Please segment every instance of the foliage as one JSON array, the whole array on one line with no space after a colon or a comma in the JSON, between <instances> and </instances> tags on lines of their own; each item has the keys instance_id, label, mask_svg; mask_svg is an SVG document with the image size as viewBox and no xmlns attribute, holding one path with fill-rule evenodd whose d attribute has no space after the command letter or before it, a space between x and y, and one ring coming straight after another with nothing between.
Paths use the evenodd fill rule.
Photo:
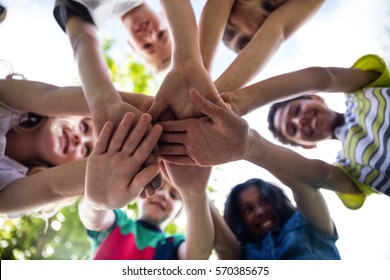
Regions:
<instances>
[{"instance_id":1,"label":"foliage","mask_svg":"<svg viewBox=\"0 0 390 280\"><path fill-rule=\"evenodd\" d=\"M53 259L61 260L72 259L85 259L88 255L89 248L90 248L85 229L79 219L77 211L77 203L64 208L54 216L46 220L32 215L25 215L19 218L11 219L4 217L0 217L0 259L16 260L17 259ZM112 80L117 88L124 91L132 92L145 93L152 92L156 87L156 81L152 74L145 68L143 64L136 62L129 54L124 65L119 65L110 54L114 41L106 39L103 43L104 56L108 66ZM137 203L132 203L126 208L129 216L134 218L138 216ZM176 228L172 226L168 229L173 232Z\"/></svg>"}]
</instances>

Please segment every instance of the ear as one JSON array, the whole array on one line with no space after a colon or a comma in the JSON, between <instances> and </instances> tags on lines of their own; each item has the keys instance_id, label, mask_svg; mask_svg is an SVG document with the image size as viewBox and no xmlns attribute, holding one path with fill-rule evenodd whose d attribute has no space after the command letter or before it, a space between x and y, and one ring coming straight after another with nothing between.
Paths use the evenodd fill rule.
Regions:
<instances>
[{"instance_id":1,"label":"ear","mask_svg":"<svg viewBox=\"0 0 390 280\"><path fill-rule=\"evenodd\" d=\"M305 149L312 149L318 147L314 144L312 145L303 145L301 146Z\"/></svg>"}]
</instances>

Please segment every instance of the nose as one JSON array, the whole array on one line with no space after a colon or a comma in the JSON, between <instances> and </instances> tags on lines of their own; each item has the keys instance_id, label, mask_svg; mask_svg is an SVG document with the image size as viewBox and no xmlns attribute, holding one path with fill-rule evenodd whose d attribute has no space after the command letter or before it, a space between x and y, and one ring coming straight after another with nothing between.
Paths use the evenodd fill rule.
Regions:
<instances>
[{"instance_id":1,"label":"nose","mask_svg":"<svg viewBox=\"0 0 390 280\"><path fill-rule=\"evenodd\" d=\"M301 116L296 116L292 118L292 122L298 126L299 127L303 128L307 127L308 123L308 118L304 115L299 115Z\"/></svg>"},{"instance_id":2,"label":"nose","mask_svg":"<svg viewBox=\"0 0 390 280\"><path fill-rule=\"evenodd\" d=\"M255 212L257 216L260 216L264 214L265 212L265 208L261 206L260 206L258 207L257 207Z\"/></svg>"},{"instance_id":3,"label":"nose","mask_svg":"<svg viewBox=\"0 0 390 280\"><path fill-rule=\"evenodd\" d=\"M71 138L71 143L73 146L77 146L81 144L81 136L75 133L74 133Z\"/></svg>"},{"instance_id":4,"label":"nose","mask_svg":"<svg viewBox=\"0 0 390 280\"><path fill-rule=\"evenodd\" d=\"M161 188L157 190L156 195L157 196L162 199L165 200L167 200L168 196L168 192L165 190L163 189L165 188Z\"/></svg>"}]
</instances>

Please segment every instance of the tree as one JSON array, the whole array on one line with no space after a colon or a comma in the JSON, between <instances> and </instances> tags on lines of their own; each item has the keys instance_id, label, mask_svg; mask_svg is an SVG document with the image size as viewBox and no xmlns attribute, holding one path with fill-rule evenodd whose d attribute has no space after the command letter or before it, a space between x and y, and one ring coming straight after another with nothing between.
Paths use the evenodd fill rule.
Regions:
<instances>
[{"instance_id":1,"label":"tree","mask_svg":"<svg viewBox=\"0 0 390 280\"><path fill-rule=\"evenodd\" d=\"M64 208L59 212L50 218L44 219L31 215L26 215L19 218L9 219L6 217L0 217L0 259L16 260L19 259L55 259L59 260L74 259L83 259L88 258L89 244L84 226L80 222L78 215L77 202L72 205ZM107 39L103 41L103 48L106 62L110 71L111 78L118 89L125 91L145 94L156 91L157 83L152 73L145 68L143 64L136 61L128 54L126 64L121 65L114 61L110 53L114 44L113 40ZM136 217L138 213L135 202L127 207L128 214L132 217ZM176 231L177 227L171 226L169 231Z\"/></svg>"}]
</instances>

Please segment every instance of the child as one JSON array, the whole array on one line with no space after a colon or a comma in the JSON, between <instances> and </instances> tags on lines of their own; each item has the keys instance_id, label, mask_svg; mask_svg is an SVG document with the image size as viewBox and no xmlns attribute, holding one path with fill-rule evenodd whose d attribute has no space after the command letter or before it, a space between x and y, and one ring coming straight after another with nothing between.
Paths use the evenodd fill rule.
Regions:
<instances>
[{"instance_id":1,"label":"child","mask_svg":"<svg viewBox=\"0 0 390 280\"><path fill-rule=\"evenodd\" d=\"M1 132L2 144L1 162L2 166L0 172L1 183L0 202L0 213L24 213L67 198L82 195L84 191L84 183L86 158L92 150L96 139L94 133L89 111L80 87L57 87L53 85L32 81L24 80L4 79L0 81L1 118L2 128ZM149 99L140 95L122 93L123 99L134 104L142 110L146 110L145 102L150 104ZM137 186L141 191L145 185Z\"/></svg>"},{"instance_id":2,"label":"child","mask_svg":"<svg viewBox=\"0 0 390 280\"><path fill-rule=\"evenodd\" d=\"M338 238L336 229L330 217L326 203L319 190L313 187L305 189L292 185L291 188L298 207L293 206L281 189L260 179L251 179L234 187L228 196L225 204L224 219L241 245L242 250L235 250L239 253L235 258L249 259L302 260L322 260L341 259L335 243Z\"/></svg>"},{"instance_id":3,"label":"child","mask_svg":"<svg viewBox=\"0 0 390 280\"><path fill-rule=\"evenodd\" d=\"M139 202L140 218L136 221L127 217L126 213L118 209L109 210L96 208L86 200L82 200L79 205L79 214L82 222L88 230L88 235L93 245L93 259L139 260L144 259L208 259L213 245L214 236L206 192L207 180L195 180L195 178L208 178L209 169L188 168L183 172L172 173L170 164L161 163L161 168L166 178L162 187L156 191L156 195ZM110 141L112 123L111 127L105 126L100 135L94 151L89 159L86 177L86 185L92 188L99 179L95 178L100 166L108 167L112 170L121 169L126 176L127 171L133 164L131 160L127 161L115 160L115 157L126 157L129 152L126 146L132 143L132 150L138 151L141 147L137 148L137 141L130 141L121 131L126 132L126 127L121 124ZM187 241L182 234L172 236L161 231L178 213L184 204L187 216ZM110 190L106 194L112 200L122 200L121 194L116 193L117 185L115 181L110 184ZM116 148L117 144L123 142L123 148L119 150ZM168 178L177 185L182 187L176 189L170 182ZM148 127L144 127L142 131L146 133ZM122 180L127 180L125 175Z\"/></svg>"},{"instance_id":4,"label":"child","mask_svg":"<svg viewBox=\"0 0 390 280\"><path fill-rule=\"evenodd\" d=\"M212 61L219 41L222 39L226 46L239 54L233 62L215 82L216 87L220 93L226 91L239 89L252 79L258 73L262 70L270 59L284 42L310 18L316 13L324 2L324 0L277 0L273 1L243 0L230 0L226 1L212 0L208 0L203 10L200 22L200 47L205 67L210 70Z\"/></svg>"},{"instance_id":5,"label":"child","mask_svg":"<svg viewBox=\"0 0 390 280\"><path fill-rule=\"evenodd\" d=\"M152 68L158 72L167 68L170 64L171 52L171 44L169 34L163 17L151 9L149 5L143 0L104 1L100 0L93 1L79 0L57 0L55 5L54 14L55 18L62 29L66 32L66 25L69 18L72 14L78 15L88 22L100 29L105 26L109 18L120 17L123 25L129 37L128 41L131 48L145 60Z\"/></svg>"},{"instance_id":6,"label":"child","mask_svg":"<svg viewBox=\"0 0 390 280\"><path fill-rule=\"evenodd\" d=\"M387 145L379 145L383 140L378 138L366 151L374 156L355 153L356 158L352 158L355 143L348 135L343 146L350 150L340 155L337 165L331 165L319 160L310 160L286 148L274 145L267 141L253 130L248 130L245 121L225 112L226 104L216 105L200 102L197 97L198 102L211 118L212 122L202 119L175 123L171 122L163 125L164 130L186 132L187 138L182 133L180 137L166 135L161 140L181 144L185 146L163 147L160 152L173 155L178 154L182 157L163 157L176 163L199 164L203 166L240 159L244 157L256 162L281 180L287 180L292 183L325 188L335 191L349 209L357 209L361 207L367 195L374 192L382 192L389 195L388 179L385 161L376 160L376 155L387 155L382 148L386 149ZM231 108L240 114L244 114L272 100L295 94L309 91L348 92L363 88L359 96L365 96L364 92L378 96L383 104L387 89L383 88L371 89L372 86L383 87L387 85L389 80L389 73L384 62L378 56L370 55L360 59L354 66L361 69L325 68L314 67L271 78L238 91L226 93L225 100L230 100ZM373 136L383 137L377 132L378 124L365 125L366 129L373 128ZM206 146L212 146L213 141L220 138L221 143L216 148L218 152L212 151ZM351 126L341 131L341 135L346 136L348 131L355 135L355 131ZM220 118L224 114L228 115L232 123L231 128L227 130L228 117ZM384 118L390 115L381 110L384 114L375 120L380 123ZM219 161L212 160L210 153L218 155ZM226 153L226 150L237 150L237 153ZM353 111L347 115L353 121ZM209 107L217 107L213 112L209 111ZM377 115L377 106L371 106ZM229 141L224 138L225 134L229 134ZM319 119L318 128L322 124ZM378 163L372 165L374 159ZM356 95L351 95L353 100ZM280 162L286 163L281 166ZM350 121L345 118L346 123ZM365 102L361 106L369 103ZM223 135L213 135L219 133ZM364 145L362 141L358 143Z\"/></svg>"}]
</instances>

